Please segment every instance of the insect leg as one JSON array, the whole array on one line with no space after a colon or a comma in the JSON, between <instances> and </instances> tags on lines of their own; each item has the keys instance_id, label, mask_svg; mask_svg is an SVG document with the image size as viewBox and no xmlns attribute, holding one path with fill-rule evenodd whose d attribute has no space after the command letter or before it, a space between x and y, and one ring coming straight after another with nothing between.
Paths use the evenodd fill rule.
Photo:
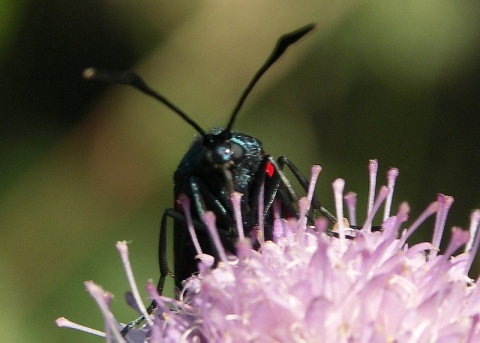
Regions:
<instances>
[{"instance_id":1,"label":"insect leg","mask_svg":"<svg viewBox=\"0 0 480 343\"><path fill-rule=\"evenodd\" d=\"M265 190L265 198L266 200L264 210L264 216L269 211L277 195L282 199L282 203L293 216L298 216L298 211L295 207L298 202L298 196L293 186L287 176L283 173L282 168L272 156L266 155L262 161L260 168L262 181L265 181L265 168L269 162L274 168L274 173L272 177L273 182L269 188ZM258 198L257 194L255 197Z\"/></svg>"},{"instance_id":2,"label":"insect leg","mask_svg":"<svg viewBox=\"0 0 480 343\"><path fill-rule=\"evenodd\" d=\"M295 198L292 198L292 194L294 194L294 189L290 182L290 179L285 175L284 170L284 164L279 163L275 164L276 174L283 176L284 180L288 180L288 183L284 182L284 183L280 185L278 190L279 198L283 199L282 206L284 203L292 205L290 202L292 202L297 205L298 201L298 197L295 193ZM314 217L310 211L307 211L306 216L309 224L313 225L314 221ZM299 216L298 211L293 212L287 208L290 214L291 214L298 218ZM289 199L288 198L286 192L290 194L290 201L284 199ZM307 186L308 188L308 181Z\"/></svg>"},{"instance_id":3,"label":"insect leg","mask_svg":"<svg viewBox=\"0 0 480 343\"><path fill-rule=\"evenodd\" d=\"M278 164L283 168L286 164L292 172L305 191L308 191L309 183L307 179L300 171L293 162L291 162L288 158L284 156L280 156L278 159ZM323 206L314 193L312 201L312 207L319 210L328 220L334 224L337 222L337 218Z\"/></svg>"},{"instance_id":4,"label":"insect leg","mask_svg":"<svg viewBox=\"0 0 480 343\"><path fill-rule=\"evenodd\" d=\"M169 217L176 220L181 220L185 221L185 216L174 209L169 208L165 210L161 220L158 252L158 256L160 272L160 277L159 281L157 285L157 291L160 296L163 292L165 281L167 275L174 277L168 266L167 253L167 218Z\"/></svg>"},{"instance_id":5,"label":"insect leg","mask_svg":"<svg viewBox=\"0 0 480 343\"><path fill-rule=\"evenodd\" d=\"M232 216L231 214L232 210L228 194L225 188L223 193L219 187L219 196L212 193L203 180L192 177L190 179L190 185L192 196L199 219L203 218L205 211L211 211L215 214L217 221L222 223L221 227L232 225Z\"/></svg>"}]
</instances>

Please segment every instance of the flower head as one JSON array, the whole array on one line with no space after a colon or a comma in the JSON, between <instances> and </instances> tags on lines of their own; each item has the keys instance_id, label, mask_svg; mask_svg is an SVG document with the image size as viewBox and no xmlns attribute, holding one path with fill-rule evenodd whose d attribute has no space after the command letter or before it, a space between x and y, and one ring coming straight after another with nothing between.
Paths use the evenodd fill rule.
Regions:
<instances>
[{"instance_id":1,"label":"flower head","mask_svg":"<svg viewBox=\"0 0 480 343\"><path fill-rule=\"evenodd\" d=\"M306 225L306 214L312 198L313 187L305 199L300 200L300 218L281 218L277 215L274 224L274 241L263 242L260 232L256 237L240 238L236 244L237 256L228 256L218 240L216 246L221 260L215 269L213 256L199 254L199 273L184 281L184 288L177 300L159 296L151 281L146 287L158 306L142 327L131 331L125 340L135 342L311 342L474 342L480 340L480 292L475 281L469 278L468 273L479 244L479 235L475 235L480 219L480 209L472 213L470 231L453 228L444 254L438 252L452 198L441 194L407 229L401 227L408 218L409 206L403 202L394 216L389 216L397 170L392 168L388 173L388 186L381 187L375 199L374 194L378 164L375 160L370 162L370 188L367 217L361 228L357 227L355 215L356 198L352 192L343 197L344 181L338 178L333 184L338 219L343 217L343 201L347 206L350 218L338 221L331 230L326 220L318 219L314 227ZM99 304L105 317L107 337L122 341L119 331L120 326L108 309L110 296L88 283L88 290ZM426 218L435 213L436 219L432 241L409 246L407 240ZM211 213L206 213L204 220L215 242L215 219ZM386 205L381 226L372 226L374 217L384 201ZM124 264L130 270L126 256L126 244L120 243ZM258 240L261 246L258 252L252 248L252 239ZM455 252L464 244L465 252L455 256ZM233 204L238 208L241 200L234 197ZM318 168L313 170L315 179L319 172Z\"/></svg>"}]
</instances>

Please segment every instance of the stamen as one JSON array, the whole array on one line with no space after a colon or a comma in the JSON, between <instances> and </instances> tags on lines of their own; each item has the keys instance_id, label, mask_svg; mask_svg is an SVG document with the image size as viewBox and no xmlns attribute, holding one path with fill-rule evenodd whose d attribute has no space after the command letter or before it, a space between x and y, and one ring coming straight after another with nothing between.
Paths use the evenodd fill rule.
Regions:
<instances>
[{"instance_id":1,"label":"stamen","mask_svg":"<svg viewBox=\"0 0 480 343\"><path fill-rule=\"evenodd\" d=\"M371 232L371 228L373 220L374 217L383 201L385 200L388 195L390 191L388 187L384 186L382 186L378 194L378 196L362 228L365 232Z\"/></svg>"},{"instance_id":2,"label":"stamen","mask_svg":"<svg viewBox=\"0 0 480 343\"><path fill-rule=\"evenodd\" d=\"M408 214L410 211L410 207L408 203L406 202L402 202L399 207L398 213L395 217L395 221L393 225L391 230L388 232L391 233L398 232L400 225L404 222L408 220ZM387 199L388 201L388 196Z\"/></svg>"},{"instance_id":3,"label":"stamen","mask_svg":"<svg viewBox=\"0 0 480 343\"><path fill-rule=\"evenodd\" d=\"M316 230L319 234L325 232L327 229L328 225L328 221L327 219L323 217L320 217L316 219L315 224L315 228Z\"/></svg>"},{"instance_id":4,"label":"stamen","mask_svg":"<svg viewBox=\"0 0 480 343\"><path fill-rule=\"evenodd\" d=\"M444 259L449 259L458 248L463 245L467 243L469 239L469 232L461 229L460 227L453 227L452 232L451 238L445 252L441 257Z\"/></svg>"},{"instance_id":5,"label":"stamen","mask_svg":"<svg viewBox=\"0 0 480 343\"><path fill-rule=\"evenodd\" d=\"M309 202L309 208L312 201L315 188L318 178L319 175L322 169L322 167L318 165L313 165L311 169L311 176L308 190L307 194L307 198Z\"/></svg>"},{"instance_id":6,"label":"stamen","mask_svg":"<svg viewBox=\"0 0 480 343\"><path fill-rule=\"evenodd\" d=\"M310 201L306 198L304 197L299 200L299 212L300 214L299 219L297 223L297 230L296 235L298 235L298 241L303 242L303 236L307 223L307 212L310 205Z\"/></svg>"},{"instance_id":7,"label":"stamen","mask_svg":"<svg viewBox=\"0 0 480 343\"><path fill-rule=\"evenodd\" d=\"M273 203L273 215L274 219L273 234L273 240L276 244L283 236L284 238L284 230L282 222L282 220L280 217L280 205L279 203L276 199Z\"/></svg>"},{"instance_id":8,"label":"stamen","mask_svg":"<svg viewBox=\"0 0 480 343\"><path fill-rule=\"evenodd\" d=\"M480 315L476 314L472 316L472 320L470 328L468 335L468 337L465 337L465 342L474 342L475 337L474 337L477 332L477 327L480 317Z\"/></svg>"},{"instance_id":9,"label":"stamen","mask_svg":"<svg viewBox=\"0 0 480 343\"><path fill-rule=\"evenodd\" d=\"M470 219L470 225L469 229L470 235L470 239L468 243L466 244L465 248L465 252L469 252L472 248L474 240L476 236L477 231L480 219L480 209L477 209L472 212Z\"/></svg>"},{"instance_id":10,"label":"stamen","mask_svg":"<svg viewBox=\"0 0 480 343\"><path fill-rule=\"evenodd\" d=\"M156 302L157 308L157 317L159 313L158 311L161 310L160 314L165 313L163 314L171 312L170 310L165 304L161 297L159 296L158 291L156 285L153 284L152 280L149 280L146 285L145 288L151 299Z\"/></svg>"},{"instance_id":11,"label":"stamen","mask_svg":"<svg viewBox=\"0 0 480 343\"><path fill-rule=\"evenodd\" d=\"M445 227L446 219L450 208L454 201L453 197L442 194L438 194L437 199L439 206L435 223L434 234L433 233L432 244L434 248L430 253L430 258L434 258L438 253L441 241Z\"/></svg>"},{"instance_id":12,"label":"stamen","mask_svg":"<svg viewBox=\"0 0 480 343\"><path fill-rule=\"evenodd\" d=\"M186 217L189 233L195 248L197 255L199 255L203 254L200 243L199 243L193 223L191 215L190 206L190 199L183 193L179 195L178 200L180 203L183 209L185 217Z\"/></svg>"},{"instance_id":13,"label":"stamen","mask_svg":"<svg viewBox=\"0 0 480 343\"><path fill-rule=\"evenodd\" d=\"M345 233L343 209L343 202L342 200L345 183L344 179L338 178L332 183L334 194L335 204L336 210L336 214L338 219L337 224L338 231L341 244L343 245L345 241Z\"/></svg>"},{"instance_id":14,"label":"stamen","mask_svg":"<svg viewBox=\"0 0 480 343\"><path fill-rule=\"evenodd\" d=\"M61 317L56 320L56 325L59 327L64 328L68 328L73 329L105 338L106 336L105 332L104 332L84 326L73 322L64 317Z\"/></svg>"},{"instance_id":15,"label":"stamen","mask_svg":"<svg viewBox=\"0 0 480 343\"><path fill-rule=\"evenodd\" d=\"M378 167L378 161L375 159L371 159L373 160L369 160L369 189L368 204L367 215L370 215L371 212L374 204L374 200L376 184L377 175Z\"/></svg>"},{"instance_id":16,"label":"stamen","mask_svg":"<svg viewBox=\"0 0 480 343\"><path fill-rule=\"evenodd\" d=\"M403 246L407 240L424 221L430 216L438 210L438 203L436 202L432 202L424 211L406 231L402 236L400 239L399 243L399 247Z\"/></svg>"},{"instance_id":17,"label":"stamen","mask_svg":"<svg viewBox=\"0 0 480 343\"><path fill-rule=\"evenodd\" d=\"M264 226L264 200L265 202L264 195L265 186L264 182L263 182L260 188L258 204L258 223L259 231L257 237L259 242L262 247L265 242L265 238L264 233L265 235Z\"/></svg>"},{"instance_id":18,"label":"stamen","mask_svg":"<svg viewBox=\"0 0 480 343\"><path fill-rule=\"evenodd\" d=\"M478 234L478 230L480 219L480 208L472 212L470 226L469 230L470 234L470 238L466 245L465 252L469 252L469 257L467 263L465 267L465 273L467 276L470 269L474 259L479 247L480 241L480 235Z\"/></svg>"},{"instance_id":19,"label":"stamen","mask_svg":"<svg viewBox=\"0 0 480 343\"><path fill-rule=\"evenodd\" d=\"M233 206L235 219L236 221L237 230L239 237L240 240L243 240L245 237L244 233L242 220L241 205L241 201L243 194L238 192L234 192L230 195L230 199Z\"/></svg>"},{"instance_id":20,"label":"stamen","mask_svg":"<svg viewBox=\"0 0 480 343\"><path fill-rule=\"evenodd\" d=\"M346 202L349 213L349 218L350 224L354 226L357 225L356 220L356 212L357 194L353 192L348 192L344 197L345 202Z\"/></svg>"},{"instance_id":21,"label":"stamen","mask_svg":"<svg viewBox=\"0 0 480 343\"><path fill-rule=\"evenodd\" d=\"M399 170L396 168L391 168L387 173L387 185L390 190L390 191L386 200L385 205L385 210L383 220L384 223L390 216L391 207L393 196L395 185L396 180L399 174Z\"/></svg>"},{"instance_id":22,"label":"stamen","mask_svg":"<svg viewBox=\"0 0 480 343\"><path fill-rule=\"evenodd\" d=\"M213 212L209 211L206 211L203 216L203 220L208 229L215 247L219 256L220 260L228 266L228 262L227 258L226 253L220 239L216 226L215 222L216 218Z\"/></svg>"},{"instance_id":23,"label":"stamen","mask_svg":"<svg viewBox=\"0 0 480 343\"><path fill-rule=\"evenodd\" d=\"M281 208L280 204L278 200L274 200L273 205L273 209L274 219L281 219Z\"/></svg>"},{"instance_id":24,"label":"stamen","mask_svg":"<svg viewBox=\"0 0 480 343\"><path fill-rule=\"evenodd\" d=\"M131 266L129 259L128 249L126 241L119 241L116 246L119 253L121 257L125 272L132 291L133 296L138 308L148 323L150 325L154 325L142 301L136 284Z\"/></svg>"},{"instance_id":25,"label":"stamen","mask_svg":"<svg viewBox=\"0 0 480 343\"><path fill-rule=\"evenodd\" d=\"M103 315L105 321L106 329L106 337L109 342L109 332L113 333L113 335L118 342L125 343L125 341L120 332L118 323L111 312L109 308L109 303L112 297L110 293L104 291L102 288L91 281L85 281L84 284L87 290L94 299L99 307Z\"/></svg>"}]
</instances>

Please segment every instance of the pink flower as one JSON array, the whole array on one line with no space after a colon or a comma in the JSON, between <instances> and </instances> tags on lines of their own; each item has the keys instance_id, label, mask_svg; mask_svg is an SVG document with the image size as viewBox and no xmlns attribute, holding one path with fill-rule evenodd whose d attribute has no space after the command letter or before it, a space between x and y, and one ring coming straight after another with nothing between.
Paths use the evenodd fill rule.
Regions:
<instances>
[{"instance_id":1,"label":"pink flower","mask_svg":"<svg viewBox=\"0 0 480 343\"><path fill-rule=\"evenodd\" d=\"M394 216L389 216L397 170L392 168L388 173L388 186L382 186L375 200L374 195L378 165L376 161L370 161L370 191L367 218L359 230L355 225L355 194L349 193L343 198L344 181L338 178L333 184L338 218L343 218L343 200L347 204L350 219L339 220L332 229L327 230L328 222L318 218L315 227L306 226L305 214L310 205L311 194L300 201L301 216L298 220L275 217L274 241L263 242L260 236L261 249L254 251L249 237L237 241L237 256L228 256L221 245L217 245L222 261L212 270L213 257L200 254L199 273L184 281L184 289L177 300L158 296L153 284L146 285L149 293L159 306L142 327L131 331L124 340L118 333L122 326L116 322L108 307L111 296L89 281L86 288L98 303L105 317L105 335L109 340L135 342L418 342L480 342L480 293L476 281L469 278L468 273L479 244L479 235L475 235L480 219L480 209L472 213L470 231L452 228L447 248L443 254L438 251L452 197L441 195L407 229L402 226L408 218L409 206L403 202ZM432 241L409 246L407 240L426 218L435 213L436 219ZM371 225L380 205L386 203L381 230ZM204 220L212 234L216 234L214 214L206 213ZM128 273L130 274L126 244L118 243ZM453 255L461 246L465 246L465 253ZM315 179L321 169L315 166L312 170ZM73 324L60 322L60 326L72 327ZM239 207L238 197L233 203ZM128 275L134 285L133 275ZM145 311L141 303L137 306Z\"/></svg>"}]
</instances>

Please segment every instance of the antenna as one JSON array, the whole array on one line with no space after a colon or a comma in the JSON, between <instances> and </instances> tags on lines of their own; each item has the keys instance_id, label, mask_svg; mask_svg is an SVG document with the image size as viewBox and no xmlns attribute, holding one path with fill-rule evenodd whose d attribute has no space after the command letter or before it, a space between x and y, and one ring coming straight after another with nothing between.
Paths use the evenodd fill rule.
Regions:
<instances>
[{"instance_id":1,"label":"antenna","mask_svg":"<svg viewBox=\"0 0 480 343\"><path fill-rule=\"evenodd\" d=\"M111 83L129 85L146 94L158 100L180 116L201 135L205 138L209 135L192 119L183 111L163 96L154 90L138 75L130 71L118 71L92 68L84 69L83 75L85 79L90 80L106 81ZM238 113L247 97L258 81L263 75L285 52L289 47L315 28L316 24L310 24L280 37L272 53L265 63L256 73L242 94L233 111L227 126L223 132L226 133L230 132Z\"/></svg>"},{"instance_id":2,"label":"antenna","mask_svg":"<svg viewBox=\"0 0 480 343\"><path fill-rule=\"evenodd\" d=\"M224 131L229 132L234 124L235 120L240 109L245 101L247 97L258 81L269 68L284 54L288 47L289 47L295 43L305 35L314 29L316 25L312 23L294 31L283 35L279 39L271 55L264 64L256 73L246 88L238 101L236 106L233 111L228 124Z\"/></svg>"},{"instance_id":3,"label":"antenna","mask_svg":"<svg viewBox=\"0 0 480 343\"><path fill-rule=\"evenodd\" d=\"M155 91L149 86L146 83L140 76L130 71L115 71L92 68L84 69L83 77L88 80L94 80L111 82L112 83L129 85L158 100L180 116L200 134L205 138L208 134L192 119L184 112L163 96Z\"/></svg>"}]
</instances>

